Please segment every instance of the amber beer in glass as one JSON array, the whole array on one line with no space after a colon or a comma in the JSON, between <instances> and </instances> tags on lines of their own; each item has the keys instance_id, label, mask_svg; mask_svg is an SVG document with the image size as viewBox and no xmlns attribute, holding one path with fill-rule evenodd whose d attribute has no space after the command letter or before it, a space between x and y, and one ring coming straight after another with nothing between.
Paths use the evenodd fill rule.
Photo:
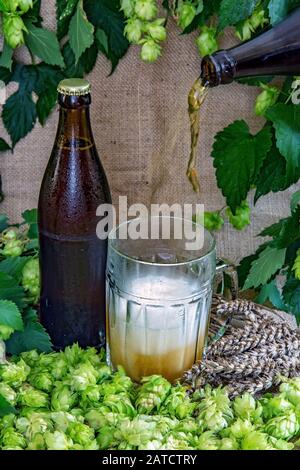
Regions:
<instances>
[{"instance_id":1,"label":"amber beer in glass","mask_svg":"<svg viewBox=\"0 0 300 470\"><path fill-rule=\"evenodd\" d=\"M41 284L40 311L40 320L50 335L55 348L60 349L77 341L81 347L94 346L103 346L105 342L105 272L107 252L107 239L101 240L96 236L96 226L100 219L96 215L96 209L100 204L112 202L107 179L96 149L91 127L89 108L91 103L90 86L86 80L78 79L68 79L61 82L58 87L59 119L58 130L50 159L45 172L40 192L38 213L39 224Z\"/></svg>"}]
</instances>

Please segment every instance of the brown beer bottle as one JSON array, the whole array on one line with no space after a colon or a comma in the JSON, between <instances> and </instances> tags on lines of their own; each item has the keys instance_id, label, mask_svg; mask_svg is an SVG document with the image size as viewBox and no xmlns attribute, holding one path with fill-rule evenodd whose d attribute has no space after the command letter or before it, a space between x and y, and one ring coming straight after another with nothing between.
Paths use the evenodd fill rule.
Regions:
<instances>
[{"instance_id":1,"label":"brown beer bottle","mask_svg":"<svg viewBox=\"0 0 300 470\"><path fill-rule=\"evenodd\" d=\"M274 27L253 39L229 50L222 50L204 58L202 62L202 67L201 75L202 81L212 87L217 85L231 83L234 79L253 76L278 75L300 75L300 8L297 8L291 15Z\"/></svg>"},{"instance_id":2,"label":"brown beer bottle","mask_svg":"<svg viewBox=\"0 0 300 470\"><path fill-rule=\"evenodd\" d=\"M38 213L39 224L41 284L40 313L41 322L48 332L56 349L61 349L77 341L81 347L94 346L105 346L105 276L107 249L107 240L100 240L96 234L97 217L96 210L100 204L112 202L107 179L95 146L90 121L89 107L91 102L90 85L85 79L66 79L58 85L58 100L60 109L58 129L54 146L43 180L40 192Z\"/></svg>"}]
</instances>

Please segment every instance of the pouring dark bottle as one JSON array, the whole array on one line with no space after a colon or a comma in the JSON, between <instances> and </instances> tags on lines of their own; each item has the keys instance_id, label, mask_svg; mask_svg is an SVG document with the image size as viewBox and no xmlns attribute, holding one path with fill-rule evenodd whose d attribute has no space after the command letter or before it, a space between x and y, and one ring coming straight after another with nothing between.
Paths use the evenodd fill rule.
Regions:
<instances>
[{"instance_id":1,"label":"pouring dark bottle","mask_svg":"<svg viewBox=\"0 0 300 470\"><path fill-rule=\"evenodd\" d=\"M40 314L41 322L49 333L55 348L60 349L75 342L82 346L103 346L105 342L105 273L107 250L107 240L100 240L96 234L96 225L99 220L96 216L96 209L101 203L111 203L111 196L105 173L98 156L91 129L89 110L91 99L89 82L79 79L69 79L61 82L58 88L58 99L60 110L58 129L54 146L43 180L40 192L38 213L39 221L41 283Z\"/></svg>"},{"instance_id":2,"label":"pouring dark bottle","mask_svg":"<svg viewBox=\"0 0 300 470\"><path fill-rule=\"evenodd\" d=\"M201 76L203 82L212 87L217 85L230 83L235 79L244 77L274 75L300 75L300 8L298 8L288 17L276 26L253 39L236 47L226 50L221 50L210 56L203 58Z\"/></svg>"}]
</instances>

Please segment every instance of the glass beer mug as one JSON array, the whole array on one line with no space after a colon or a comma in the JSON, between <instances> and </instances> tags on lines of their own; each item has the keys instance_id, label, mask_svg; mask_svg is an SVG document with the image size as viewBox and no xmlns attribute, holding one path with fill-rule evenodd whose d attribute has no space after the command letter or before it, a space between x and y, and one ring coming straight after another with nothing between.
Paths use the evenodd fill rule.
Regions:
<instances>
[{"instance_id":1,"label":"glass beer mug","mask_svg":"<svg viewBox=\"0 0 300 470\"><path fill-rule=\"evenodd\" d=\"M206 342L209 320L209 315L216 269L216 259L215 242L211 234L201 226L183 219L159 216L150 218L149 225L156 221L160 226L166 221L170 226L169 236L165 238L161 235L156 239L140 239L124 238L124 229L130 231L130 224L137 221L130 221L122 224L110 233L108 245L107 281L107 356L109 365L114 368L121 364L129 376L137 382L143 377L158 373L172 382L181 377L184 371L188 369L197 361L201 360ZM176 220L180 224L188 224L202 229L202 243L199 249L188 250L186 237L176 238L175 228Z\"/></svg>"}]
</instances>

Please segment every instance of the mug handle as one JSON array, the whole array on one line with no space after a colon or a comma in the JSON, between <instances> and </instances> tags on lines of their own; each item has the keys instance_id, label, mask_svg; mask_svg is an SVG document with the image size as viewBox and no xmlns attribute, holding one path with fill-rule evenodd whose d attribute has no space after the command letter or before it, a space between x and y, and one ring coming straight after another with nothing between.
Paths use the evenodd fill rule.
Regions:
<instances>
[{"instance_id":1,"label":"mug handle","mask_svg":"<svg viewBox=\"0 0 300 470\"><path fill-rule=\"evenodd\" d=\"M223 295L225 290L225 275L227 274L230 279L231 283L230 290L232 300L236 300L238 297L239 288L238 285L238 277L236 267L233 263L225 259L217 258L216 273L216 285L221 284L221 295Z\"/></svg>"}]
</instances>

